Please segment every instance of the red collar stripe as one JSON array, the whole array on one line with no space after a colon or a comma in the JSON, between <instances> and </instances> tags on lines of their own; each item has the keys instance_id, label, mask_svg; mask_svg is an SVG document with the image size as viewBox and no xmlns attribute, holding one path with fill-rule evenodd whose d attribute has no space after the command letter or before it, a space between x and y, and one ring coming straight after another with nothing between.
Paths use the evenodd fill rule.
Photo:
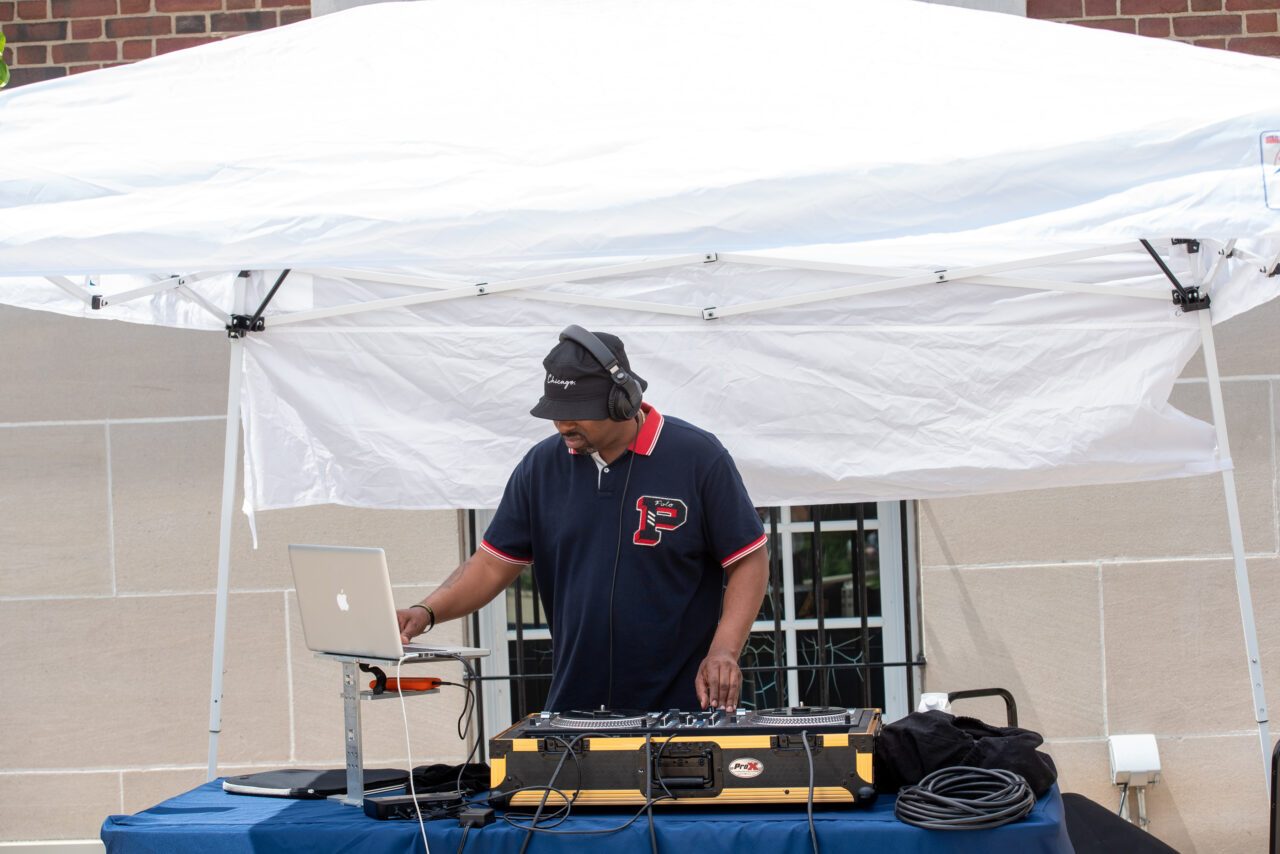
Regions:
<instances>
[{"instance_id":1,"label":"red collar stripe","mask_svg":"<svg viewBox=\"0 0 1280 854\"><path fill-rule=\"evenodd\" d=\"M768 534L762 534L757 540L733 553L726 558L721 562L722 566L726 568L733 563L759 548L767 542Z\"/></svg>"},{"instance_id":2,"label":"red collar stripe","mask_svg":"<svg viewBox=\"0 0 1280 854\"><path fill-rule=\"evenodd\" d=\"M651 454L656 445L664 423L663 415L647 403L642 403L641 407L645 415L645 419L635 439L628 445L627 450L646 456ZM580 453L574 449L568 448L569 453L575 455Z\"/></svg>"},{"instance_id":3,"label":"red collar stripe","mask_svg":"<svg viewBox=\"0 0 1280 854\"><path fill-rule=\"evenodd\" d=\"M532 559L519 558L508 554L496 548L483 539L480 544L480 548L503 561L514 564L523 565L531 565Z\"/></svg>"},{"instance_id":4,"label":"red collar stripe","mask_svg":"<svg viewBox=\"0 0 1280 854\"><path fill-rule=\"evenodd\" d=\"M636 438L628 447L628 449L645 456L650 455L655 447L664 424L664 419L660 412L647 403L641 403L642 410L645 414L645 420L641 426Z\"/></svg>"}]
</instances>

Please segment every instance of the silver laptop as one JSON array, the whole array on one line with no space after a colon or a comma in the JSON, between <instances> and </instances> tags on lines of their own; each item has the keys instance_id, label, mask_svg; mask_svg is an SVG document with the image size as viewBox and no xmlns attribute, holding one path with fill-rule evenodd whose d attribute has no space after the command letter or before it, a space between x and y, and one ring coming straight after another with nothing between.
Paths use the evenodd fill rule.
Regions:
<instances>
[{"instance_id":1,"label":"silver laptop","mask_svg":"<svg viewBox=\"0 0 1280 854\"><path fill-rule=\"evenodd\" d=\"M408 654L438 653L472 658L487 655L487 650L465 647L411 643L402 645L384 550L377 548L366 548L292 544L288 546L306 645L313 651L395 661Z\"/></svg>"}]
</instances>

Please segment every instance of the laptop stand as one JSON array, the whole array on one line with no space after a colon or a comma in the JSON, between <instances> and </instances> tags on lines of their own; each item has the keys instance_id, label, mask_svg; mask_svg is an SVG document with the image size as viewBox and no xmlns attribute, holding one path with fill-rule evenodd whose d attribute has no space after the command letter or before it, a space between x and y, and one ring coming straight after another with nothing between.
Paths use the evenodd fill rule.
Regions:
<instances>
[{"instance_id":1,"label":"laptop stand","mask_svg":"<svg viewBox=\"0 0 1280 854\"><path fill-rule=\"evenodd\" d=\"M346 762L346 794L331 796L347 805L362 807L364 798L364 779L360 701L365 700L397 699L401 694L392 691L378 692L360 689L361 669L394 667L397 660L329 653L316 653L317 658L332 660L342 663L342 694L344 710L344 747ZM448 654L430 652L410 653L404 658L404 664L456 661L460 658L477 659L488 655L488 650L476 648L452 648ZM426 690L404 690L403 697L440 693L438 688Z\"/></svg>"}]
</instances>

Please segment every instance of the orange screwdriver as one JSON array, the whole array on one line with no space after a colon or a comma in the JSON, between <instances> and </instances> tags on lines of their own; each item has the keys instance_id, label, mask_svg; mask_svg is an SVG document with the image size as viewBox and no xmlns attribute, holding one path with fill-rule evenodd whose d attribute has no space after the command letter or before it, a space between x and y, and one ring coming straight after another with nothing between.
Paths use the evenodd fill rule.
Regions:
<instances>
[{"instance_id":1,"label":"orange screwdriver","mask_svg":"<svg viewBox=\"0 0 1280 854\"><path fill-rule=\"evenodd\" d=\"M443 680L438 677L405 677L398 680L394 677L387 677L385 684L385 690L389 692L395 692L399 690L408 691L424 691L438 688ZM373 680L368 684L371 689L376 688L377 680Z\"/></svg>"}]
</instances>

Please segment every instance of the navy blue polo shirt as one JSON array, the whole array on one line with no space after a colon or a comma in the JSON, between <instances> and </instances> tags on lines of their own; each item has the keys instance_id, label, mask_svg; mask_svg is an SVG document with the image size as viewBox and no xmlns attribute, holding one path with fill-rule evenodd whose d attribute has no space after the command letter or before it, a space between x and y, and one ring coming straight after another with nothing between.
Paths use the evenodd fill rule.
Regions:
<instances>
[{"instance_id":1,"label":"navy blue polo shirt","mask_svg":"<svg viewBox=\"0 0 1280 854\"><path fill-rule=\"evenodd\" d=\"M554 673L548 701L549 711L596 708L602 705L636 710L697 709L695 676L713 638L722 606L723 568L765 544L765 532L729 453L711 433L644 405L645 422L625 454L601 470L592 456L569 451L558 434L538 443L516 467L480 547L505 561L533 565L552 636ZM612 583L612 646L609 639Z\"/></svg>"}]
</instances>

